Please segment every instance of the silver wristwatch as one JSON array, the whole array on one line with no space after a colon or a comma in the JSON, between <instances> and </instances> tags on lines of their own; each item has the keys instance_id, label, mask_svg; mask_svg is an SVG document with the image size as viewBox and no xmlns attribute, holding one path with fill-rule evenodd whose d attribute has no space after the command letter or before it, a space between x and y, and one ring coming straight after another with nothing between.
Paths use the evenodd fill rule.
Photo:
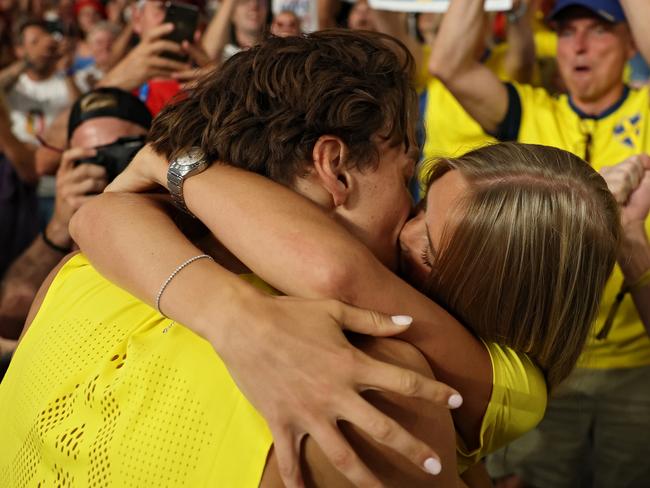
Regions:
<instances>
[{"instance_id":1,"label":"silver wristwatch","mask_svg":"<svg viewBox=\"0 0 650 488\"><path fill-rule=\"evenodd\" d=\"M167 177L168 189L176 206L187 213L192 215L185 203L183 195L183 184L186 179L203 171L209 166L202 151L197 146L185 154L171 161L168 168Z\"/></svg>"}]
</instances>

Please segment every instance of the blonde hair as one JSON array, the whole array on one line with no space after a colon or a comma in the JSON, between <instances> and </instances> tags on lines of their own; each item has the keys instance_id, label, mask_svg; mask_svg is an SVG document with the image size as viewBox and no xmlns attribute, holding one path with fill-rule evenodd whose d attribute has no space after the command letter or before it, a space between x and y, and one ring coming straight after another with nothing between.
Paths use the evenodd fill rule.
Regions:
<instances>
[{"instance_id":1,"label":"blonde hair","mask_svg":"<svg viewBox=\"0 0 650 488\"><path fill-rule=\"evenodd\" d=\"M469 185L468 192L445 227L427 288L430 293L482 339L502 344L529 355L544 370L549 388L555 386L569 374L582 350L597 312L602 292L615 263L619 237L619 215L617 205L601 176L582 160L571 153L552 147L511 143L503 143L480 148L456 159L441 159L431 170L429 184L450 170L458 170Z\"/></svg>"}]
</instances>

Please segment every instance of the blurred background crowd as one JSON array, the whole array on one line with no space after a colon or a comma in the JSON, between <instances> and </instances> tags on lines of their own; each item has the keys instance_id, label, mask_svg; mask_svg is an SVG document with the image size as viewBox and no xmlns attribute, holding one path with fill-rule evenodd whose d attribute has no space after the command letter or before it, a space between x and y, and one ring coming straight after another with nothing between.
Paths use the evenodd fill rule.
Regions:
<instances>
[{"instance_id":1,"label":"blurred background crowd","mask_svg":"<svg viewBox=\"0 0 650 488\"><path fill-rule=\"evenodd\" d=\"M586 0L566 3L568 8L557 11L556 0L519 0L509 12L481 12L481 16L379 11L364 0L352 2L329 0L188 0L184 5L154 0L0 0L0 343L6 364L40 284L62 257L74 247L67 226L74 212L112 179L143 144L152 118L175 96L205 71L269 35L288 36L330 27L380 31L396 37L408 47L418 64L414 80L420 99L419 132L422 161L439 156L456 156L487 142L507 139L556 145L592 162L597 169L649 151L645 135L650 106L647 88L650 70L641 53L649 54L650 36L635 25L628 12L649 1ZM650 436L650 341L631 300L608 327L606 337L592 340L573 378L550 404L547 416L538 429L490 459L488 468L503 486L643 486L624 479L648 472L647 441ZM466 87L482 80L468 75L476 64L488 69L508 88L506 105L481 101L491 93ZM640 52L622 46L615 60L601 39L622 27ZM177 44L172 34L189 21L192 34ZM411 188L417 201L421 187L416 177ZM620 280L605 298L613 302Z\"/></svg>"}]
</instances>

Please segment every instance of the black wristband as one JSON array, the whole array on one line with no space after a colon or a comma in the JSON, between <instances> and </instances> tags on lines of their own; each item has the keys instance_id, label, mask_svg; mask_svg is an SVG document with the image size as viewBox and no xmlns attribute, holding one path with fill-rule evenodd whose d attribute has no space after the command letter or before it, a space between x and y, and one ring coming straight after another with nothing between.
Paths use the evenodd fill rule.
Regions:
<instances>
[{"instance_id":1,"label":"black wristband","mask_svg":"<svg viewBox=\"0 0 650 488\"><path fill-rule=\"evenodd\" d=\"M71 248L66 248L58 245L54 243L47 237L46 233L46 229L44 229L42 233L42 238L45 244L51 249L55 251L59 252L63 254L67 254L71 252Z\"/></svg>"}]
</instances>

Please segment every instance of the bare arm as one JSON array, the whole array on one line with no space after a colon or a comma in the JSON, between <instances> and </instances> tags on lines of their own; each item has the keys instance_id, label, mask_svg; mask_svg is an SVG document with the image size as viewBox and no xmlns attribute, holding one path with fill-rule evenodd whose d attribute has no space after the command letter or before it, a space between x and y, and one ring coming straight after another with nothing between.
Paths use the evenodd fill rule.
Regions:
<instances>
[{"instance_id":1,"label":"bare arm","mask_svg":"<svg viewBox=\"0 0 650 488\"><path fill-rule=\"evenodd\" d=\"M615 166L601 168L601 174L605 179L610 190L621 206L621 217L622 231L618 262L628 285L637 283L641 277L650 270L650 244L645 224L650 212L650 156L646 154L640 154L629 158ZM635 290L631 293L641 320L650 335L650 283Z\"/></svg>"},{"instance_id":2,"label":"bare arm","mask_svg":"<svg viewBox=\"0 0 650 488\"><path fill-rule=\"evenodd\" d=\"M211 20L206 30L201 39L201 43L204 50L210 58L220 64L222 60L223 51L228 41L228 37L230 32L230 24L232 15L236 4L236 0L223 0L216 14Z\"/></svg>"},{"instance_id":3,"label":"bare arm","mask_svg":"<svg viewBox=\"0 0 650 488\"><path fill-rule=\"evenodd\" d=\"M8 115L0 101L0 152L4 153L12 165L20 179L28 183L36 183L38 179L35 162L35 148L28 144L23 142L16 138L11 129L11 123Z\"/></svg>"},{"instance_id":4,"label":"bare arm","mask_svg":"<svg viewBox=\"0 0 650 488\"><path fill-rule=\"evenodd\" d=\"M422 68L423 58L423 49L419 42L408 33L407 16L405 13L389 11L373 10L372 15L376 24L378 31L392 36L401 41L408 49L415 60L416 66L416 72L419 73Z\"/></svg>"},{"instance_id":5,"label":"bare arm","mask_svg":"<svg viewBox=\"0 0 650 488\"><path fill-rule=\"evenodd\" d=\"M521 4L526 5L524 15L513 22L508 21L507 32L507 36L508 48L505 60L505 67L510 79L515 80L521 83L530 83L533 73L535 62L535 46L532 28L532 23L538 3L537 0L520 0Z\"/></svg>"},{"instance_id":6,"label":"bare arm","mask_svg":"<svg viewBox=\"0 0 650 488\"><path fill-rule=\"evenodd\" d=\"M50 146L62 149L67 146L67 131L70 109L68 108L59 113L43 134L42 138ZM59 167L61 157L61 153L45 146L40 146L36 149L35 156L35 164L38 175L54 175Z\"/></svg>"},{"instance_id":7,"label":"bare arm","mask_svg":"<svg viewBox=\"0 0 650 488\"><path fill-rule=\"evenodd\" d=\"M20 75L25 71L27 64L24 60L18 60L13 63L5 68L0 72L0 90L9 91L14 84L17 80Z\"/></svg>"},{"instance_id":8,"label":"bare arm","mask_svg":"<svg viewBox=\"0 0 650 488\"><path fill-rule=\"evenodd\" d=\"M128 22L123 28L111 46L111 51L110 66L111 68L117 64L127 54L133 34L133 26L131 22Z\"/></svg>"},{"instance_id":9,"label":"bare arm","mask_svg":"<svg viewBox=\"0 0 650 488\"><path fill-rule=\"evenodd\" d=\"M6 337L17 338L21 332L32 303L40 286L50 272L65 255L51 248L45 244L41 234L33 242L12 264L6 272L0 284L0 335ZM58 228L56 223L49 223L46 232L49 239L62 247L69 247L69 242L66 242L67 229Z\"/></svg>"},{"instance_id":10,"label":"bare arm","mask_svg":"<svg viewBox=\"0 0 650 488\"><path fill-rule=\"evenodd\" d=\"M317 0L318 24L318 29L327 29L336 27L336 15L340 8L340 0Z\"/></svg>"},{"instance_id":11,"label":"bare arm","mask_svg":"<svg viewBox=\"0 0 650 488\"><path fill-rule=\"evenodd\" d=\"M643 225L630 225L625 228L621 248L619 262L627 283L636 283L642 275L650 270L650 244L648 240L648 236ZM650 284L645 285L632 292L632 296L641 320L650 336Z\"/></svg>"},{"instance_id":12,"label":"bare arm","mask_svg":"<svg viewBox=\"0 0 650 488\"><path fill-rule=\"evenodd\" d=\"M483 34L483 2L475 0L452 0L450 7L444 17L429 60L429 69L432 75L437 76L454 95L465 109L481 126L487 133L494 134L505 116L508 108L508 99L507 90L495 74L477 60L475 52L480 38Z\"/></svg>"},{"instance_id":13,"label":"bare arm","mask_svg":"<svg viewBox=\"0 0 650 488\"><path fill-rule=\"evenodd\" d=\"M621 4L625 12L627 20L630 26L636 45L646 62L650 63L650 35L647 28L650 23L650 2L643 0L621 0Z\"/></svg>"}]
</instances>

